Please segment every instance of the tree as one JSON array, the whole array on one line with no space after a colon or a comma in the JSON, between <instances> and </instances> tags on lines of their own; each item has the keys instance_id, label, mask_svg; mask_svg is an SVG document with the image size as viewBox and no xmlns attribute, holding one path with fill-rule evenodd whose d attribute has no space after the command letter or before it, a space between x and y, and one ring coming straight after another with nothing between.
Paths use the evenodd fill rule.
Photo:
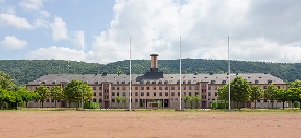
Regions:
<instances>
[{"instance_id":1,"label":"tree","mask_svg":"<svg viewBox=\"0 0 301 138\"><path fill-rule=\"evenodd\" d=\"M42 101L42 109L43 107L43 103L45 100L45 99L49 98L49 89L47 87L43 86L39 86L38 88L37 86L36 92L39 93L39 99L41 103Z\"/></svg>"},{"instance_id":2,"label":"tree","mask_svg":"<svg viewBox=\"0 0 301 138\"><path fill-rule=\"evenodd\" d=\"M197 105L198 110L199 108L199 104L201 99L200 95L196 95L195 94L194 99Z\"/></svg>"},{"instance_id":3,"label":"tree","mask_svg":"<svg viewBox=\"0 0 301 138\"><path fill-rule=\"evenodd\" d=\"M289 83L289 88L300 88L301 86L301 80L297 79L293 82Z\"/></svg>"},{"instance_id":4,"label":"tree","mask_svg":"<svg viewBox=\"0 0 301 138\"><path fill-rule=\"evenodd\" d=\"M275 92L276 93L275 96L276 99L282 101L283 105L283 111L284 109L284 102L288 100L287 91L288 90L282 89L276 89Z\"/></svg>"},{"instance_id":5,"label":"tree","mask_svg":"<svg viewBox=\"0 0 301 138\"><path fill-rule=\"evenodd\" d=\"M119 104L121 100L122 102L122 97L121 96L117 96L116 99L118 106L118 110L119 108Z\"/></svg>"},{"instance_id":6,"label":"tree","mask_svg":"<svg viewBox=\"0 0 301 138\"><path fill-rule=\"evenodd\" d=\"M1 71L0 72L0 89L8 90L11 91L15 91L17 90L17 86L15 85L14 81L10 76L10 75L5 73Z\"/></svg>"},{"instance_id":7,"label":"tree","mask_svg":"<svg viewBox=\"0 0 301 138\"><path fill-rule=\"evenodd\" d=\"M51 100L52 98L55 102L55 107L56 109L56 104L57 100L59 100L63 98L63 94L62 89L60 86L54 86L56 87L52 87L50 90L50 94Z\"/></svg>"},{"instance_id":8,"label":"tree","mask_svg":"<svg viewBox=\"0 0 301 138\"><path fill-rule=\"evenodd\" d=\"M244 102L250 99L250 94L251 90L249 82L247 82L247 80L242 78L239 76L238 76L230 83L231 87L230 86L231 91L230 96L231 100L236 102L237 104L238 109L240 109L240 107L238 107L238 103L240 102Z\"/></svg>"},{"instance_id":9,"label":"tree","mask_svg":"<svg viewBox=\"0 0 301 138\"><path fill-rule=\"evenodd\" d=\"M190 104L190 109L193 109L193 105L194 97L193 96L189 96L188 102L189 100Z\"/></svg>"},{"instance_id":10,"label":"tree","mask_svg":"<svg viewBox=\"0 0 301 138\"><path fill-rule=\"evenodd\" d=\"M259 101L261 97L262 99L263 93L263 91L261 87L256 85L255 86L251 86L251 92L250 97L251 95L251 100L254 101L255 105L255 110L257 107L256 106L256 102L258 99Z\"/></svg>"},{"instance_id":11,"label":"tree","mask_svg":"<svg viewBox=\"0 0 301 138\"><path fill-rule=\"evenodd\" d=\"M128 98L126 97L122 97L123 107L125 110L125 102L126 102Z\"/></svg>"},{"instance_id":12,"label":"tree","mask_svg":"<svg viewBox=\"0 0 301 138\"><path fill-rule=\"evenodd\" d=\"M33 99L33 97L34 93L27 90L26 89L25 87L21 87L20 89L16 91L17 94L21 96L23 102L26 102L26 106L27 104L28 101L32 101Z\"/></svg>"},{"instance_id":13,"label":"tree","mask_svg":"<svg viewBox=\"0 0 301 138\"><path fill-rule=\"evenodd\" d=\"M226 102L227 101L229 100L229 96L228 87L230 85L225 85L223 86L218 88L218 92L217 95L219 100L224 100L225 104L225 109L227 107Z\"/></svg>"},{"instance_id":14,"label":"tree","mask_svg":"<svg viewBox=\"0 0 301 138\"><path fill-rule=\"evenodd\" d=\"M272 101L272 110L273 108L273 104L275 99L276 93L276 91L278 88L272 84L270 84L266 87L268 88L264 90L264 98L268 99L268 101L269 99L271 103Z\"/></svg>"},{"instance_id":15,"label":"tree","mask_svg":"<svg viewBox=\"0 0 301 138\"><path fill-rule=\"evenodd\" d=\"M183 99L185 103L185 108L187 108L187 106L186 105L189 100L189 96L185 95Z\"/></svg>"},{"instance_id":16,"label":"tree","mask_svg":"<svg viewBox=\"0 0 301 138\"><path fill-rule=\"evenodd\" d=\"M74 79L69 83L68 83L66 87L63 92L64 96L64 99L70 103L73 102L77 102L79 108L79 101L81 101L83 97L85 102L86 102L93 99L93 91L91 87L86 84L85 85L82 81L78 81Z\"/></svg>"},{"instance_id":17,"label":"tree","mask_svg":"<svg viewBox=\"0 0 301 138\"><path fill-rule=\"evenodd\" d=\"M288 100L292 102L292 106L291 104L292 108L292 110L294 106L294 102L298 100L299 100L299 93L298 88L289 88L287 91L287 96Z\"/></svg>"}]
</instances>

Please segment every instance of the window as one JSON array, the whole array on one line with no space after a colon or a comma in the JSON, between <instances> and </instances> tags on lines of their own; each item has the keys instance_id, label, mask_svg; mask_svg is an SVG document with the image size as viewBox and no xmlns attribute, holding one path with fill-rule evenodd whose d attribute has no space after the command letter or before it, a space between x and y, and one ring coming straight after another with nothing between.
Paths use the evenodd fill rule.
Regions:
<instances>
[{"instance_id":1,"label":"window","mask_svg":"<svg viewBox=\"0 0 301 138\"><path fill-rule=\"evenodd\" d=\"M211 86L208 86L208 90L211 90Z\"/></svg>"},{"instance_id":2,"label":"window","mask_svg":"<svg viewBox=\"0 0 301 138\"><path fill-rule=\"evenodd\" d=\"M184 90L186 90L186 86L184 86Z\"/></svg>"},{"instance_id":3,"label":"window","mask_svg":"<svg viewBox=\"0 0 301 138\"><path fill-rule=\"evenodd\" d=\"M267 89L267 86L264 86L264 89Z\"/></svg>"},{"instance_id":4,"label":"window","mask_svg":"<svg viewBox=\"0 0 301 138\"><path fill-rule=\"evenodd\" d=\"M115 102L115 99L112 99L112 102Z\"/></svg>"},{"instance_id":5,"label":"window","mask_svg":"<svg viewBox=\"0 0 301 138\"><path fill-rule=\"evenodd\" d=\"M217 92L215 92L215 96L217 96Z\"/></svg>"},{"instance_id":6,"label":"window","mask_svg":"<svg viewBox=\"0 0 301 138\"><path fill-rule=\"evenodd\" d=\"M165 92L165 96L168 96L168 92Z\"/></svg>"},{"instance_id":7,"label":"window","mask_svg":"<svg viewBox=\"0 0 301 138\"><path fill-rule=\"evenodd\" d=\"M173 86L172 85L171 90L175 90L175 87Z\"/></svg>"},{"instance_id":8,"label":"window","mask_svg":"<svg viewBox=\"0 0 301 138\"><path fill-rule=\"evenodd\" d=\"M119 92L117 92L117 96L119 96Z\"/></svg>"},{"instance_id":9,"label":"window","mask_svg":"<svg viewBox=\"0 0 301 138\"><path fill-rule=\"evenodd\" d=\"M99 96L102 96L102 94L103 93L99 92Z\"/></svg>"},{"instance_id":10,"label":"window","mask_svg":"<svg viewBox=\"0 0 301 138\"><path fill-rule=\"evenodd\" d=\"M162 90L162 87L160 85L159 90Z\"/></svg>"},{"instance_id":11,"label":"window","mask_svg":"<svg viewBox=\"0 0 301 138\"><path fill-rule=\"evenodd\" d=\"M115 96L115 92L112 92L112 96Z\"/></svg>"},{"instance_id":12,"label":"window","mask_svg":"<svg viewBox=\"0 0 301 138\"><path fill-rule=\"evenodd\" d=\"M199 90L199 86L195 86L194 90Z\"/></svg>"},{"instance_id":13,"label":"window","mask_svg":"<svg viewBox=\"0 0 301 138\"><path fill-rule=\"evenodd\" d=\"M255 82L255 84L259 84L259 80L256 79Z\"/></svg>"},{"instance_id":14,"label":"window","mask_svg":"<svg viewBox=\"0 0 301 138\"><path fill-rule=\"evenodd\" d=\"M215 84L216 82L216 80L211 80L211 84Z\"/></svg>"},{"instance_id":15,"label":"window","mask_svg":"<svg viewBox=\"0 0 301 138\"><path fill-rule=\"evenodd\" d=\"M141 96L144 96L144 92L141 92Z\"/></svg>"},{"instance_id":16,"label":"window","mask_svg":"<svg viewBox=\"0 0 301 138\"><path fill-rule=\"evenodd\" d=\"M268 84L272 84L272 80L268 80Z\"/></svg>"},{"instance_id":17,"label":"window","mask_svg":"<svg viewBox=\"0 0 301 138\"><path fill-rule=\"evenodd\" d=\"M195 92L195 95L199 95L199 92Z\"/></svg>"},{"instance_id":18,"label":"window","mask_svg":"<svg viewBox=\"0 0 301 138\"><path fill-rule=\"evenodd\" d=\"M180 96L180 92L178 92L178 96Z\"/></svg>"},{"instance_id":19,"label":"window","mask_svg":"<svg viewBox=\"0 0 301 138\"><path fill-rule=\"evenodd\" d=\"M180 86L178 86L178 90L180 90Z\"/></svg>"},{"instance_id":20,"label":"window","mask_svg":"<svg viewBox=\"0 0 301 138\"><path fill-rule=\"evenodd\" d=\"M193 87L189 86L189 90L192 90L192 88Z\"/></svg>"},{"instance_id":21,"label":"window","mask_svg":"<svg viewBox=\"0 0 301 138\"><path fill-rule=\"evenodd\" d=\"M156 90L156 87L154 85L153 90Z\"/></svg>"},{"instance_id":22,"label":"window","mask_svg":"<svg viewBox=\"0 0 301 138\"><path fill-rule=\"evenodd\" d=\"M93 102L96 102L96 99L93 99Z\"/></svg>"},{"instance_id":23,"label":"window","mask_svg":"<svg viewBox=\"0 0 301 138\"><path fill-rule=\"evenodd\" d=\"M138 90L138 87L135 87L135 90Z\"/></svg>"},{"instance_id":24,"label":"window","mask_svg":"<svg viewBox=\"0 0 301 138\"><path fill-rule=\"evenodd\" d=\"M189 92L189 96L191 96L191 92Z\"/></svg>"},{"instance_id":25,"label":"window","mask_svg":"<svg viewBox=\"0 0 301 138\"><path fill-rule=\"evenodd\" d=\"M102 87L99 87L99 90L102 90Z\"/></svg>"},{"instance_id":26,"label":"window","mask_svg":"<svg viewBox=\"0 0 301 138\"><path fill-rule=\"evenodd\" d=\"M163 96L162 92L159 92L159 96Z\"/></svg>"},{"instance_id":27,"label":"window","mask_svg":"<svg viewBox=\"0 0 301 138\"><path fill-rule=\"evenodd\" d=\"M206 89L202 89L202 92L206 92Z\"/></svg>"},{"instance_id":28,"label":"window","mask_svg":"<svg viewBox=\"0 0 301 138\"><path fill-rule=\"evenodd\" d=\"M135 92L135 96L138 96L138 92Z\"/></svg>"},{"instance_id":29,"label":"window","mask_svg":"<svg viewBox=\"0 0 301 138\"><path fill-rule=\"evenodd\" d=\"M280 88L280 86L276 86L278 87L279 90Z\"/></svg>"},{"instance_id":30,"label":"window","mask_svg":"<svg viewBox=\"0 0 301 138\"><path fill-rule=\"evenodd\" d=\"M122 87L122 90L126 90L126 87Z\"/></svg>"},{"instance_id":31,"label":"window","mask_svg":"<svg viewBox=\"0 0 301 138\"><path fill-rule=\"evenodd\" d=\"M146 90L149 90L149 87L146 87Z\"/></svg>"},{"instance_id":32,"label":"window","mask_svg":"<svg viewBox=\"0 0 301 138\"><path fill-rule=\"evenodd\" d=\"M96 96L96 92L95 91L93 95Z\"/></svg>"},{"instance_id":33,"label":"window","mask_svg":"<svg viewBox=\"0 0 301 138\"><path fill-rule=\"evenodd\" d=\"M99 99L99 102L102 102L102 99Z\"/></svg>"},{"instance_id":34,"label":"window","mask_svg":"<svg viewBox=\"0 0 301 138\"><path fill-rule=\"evenodd\" d=\"M144 90L144 87L142 85L141 90Z\"/></svg>"},{"instance_id":35,"label":"window","mask_svg":"<svg viewBox=\"0 0 301 138\"><path fill-rule=\"evenodd\" d=\"M112 87L112 90L115 90L115 87Z\"/></svg>"},{"instance_id":36,"label":"window","mask_svg":"<svg viewBox=\"0 0 301 138\"><path fill-rule=\"evenodd\" d=\"M211 96L211 92L208 92L208 96Z\"/></svg>"},{"instance_id":37,"label":"window","mask_svg":"<svg viewBox=\"0 0 301 138\"><path fill-rule=\"evenodd\" d=\"M173 92L172 91L171 96L175 96L175 92Z\"/></svg>"},{"instance_id":38,"label":"window","mask_svg":"<svg viewBox=\"0 0 301 138\"><path fill-rule=\"evenodd\" d=\"M147 92L147 96L149 96L149 92Z\"/></svg>"},{"instance_id":39,"label":"window","mask_svg":"<svg viewBox=\"0 0 301 138\"><path fill-rule=\"evenodd\" d=\"M184 96L186 96L186 92L184 92Z\"/></svg>"},{"instance_id":40,"label":"window","mask_svg":"<svg viewBox=\"0 0 301 138\"><path fill-rule=\"evenodd\" d=\"M166 85L165 90L168 90L168 87Z\"/></svg>"},{"instance_id":41,"label":"window","mask_svg":"<svg viewBox=\"0 0 301 138\"><path fill-rule=\"evenodd\" d=\"M93 87L93 90L96 90L96 87Z\"/></svg>"},{"instance_id":42,"label":"window","mask_svg":"<svg viewBox=\"0 0 301 138\"><path fill-rule=\"evenodd\" d=\"M119 90L119 87L117 87L117 90Z\"/></svg>"},{"instance_id":43,"label":"window","mask_svg":"<svg viewBox=\"0 0 301 138\"><path fill-rule=\"evenodd\" d=\"M135 102L138 103L138 99L135 99Z\"/></svg>"},{"instance_id":44,"label":"window","mask_svg":"<svg viewBox=\"0 0 301 138\"><path fill-rule=\"evenodd\" d=\"M223 79L222 84L226 84L226 80L224 80Z\"/></svg>"},{"instance_id":45,"label":"window","mask_svg":"<svg viewBox=\"0 0 301 138\"><path fill-rule=\"evenodd\" d=\"M156 96L156 92L154 92L154 96Z\"/></svg>"},{"instance_id":46,"label":"window","mask_svg":"<svg viewBox=\"0 0 301 138\"><path fill-rule=\"evenodd\" d=\"M123 91L122 96L124 96L125 98L126 94L125 91L124 93Z\"/></svg>"},{"instance_id":47,"label":"window","mask_svg":"<svg viewBox=\"0 0 301 138\"><path fill-rule=\"evenodd\" d=\"M57 100L57 102L60 102L60 100Z\"/></svg>"}]
</instances>

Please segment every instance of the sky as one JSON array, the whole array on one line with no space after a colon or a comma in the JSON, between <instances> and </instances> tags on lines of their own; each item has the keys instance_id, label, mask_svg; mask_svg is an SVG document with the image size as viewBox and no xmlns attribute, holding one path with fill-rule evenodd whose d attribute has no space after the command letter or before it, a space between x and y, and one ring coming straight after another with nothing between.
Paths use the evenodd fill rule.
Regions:
<instances>
[{"instance_id":1,"label":"sky","mask_svg":"<svg viewBox=\"0 0 301 138\"><path fill-rule=\"evenodd\" d=\"M159 60L180 59L180 37L181 39L181 58L208 59L228 60L228 35L230 47L230 60L288 63L301 63L301 0L295 0L223 0L138 0L41 0L0 0L0 60L65 60L104 64L119 61L128 60L131 45L132 59L150 59L150 54L155 53L159 54Z\"/></svg>"}]
</instances>

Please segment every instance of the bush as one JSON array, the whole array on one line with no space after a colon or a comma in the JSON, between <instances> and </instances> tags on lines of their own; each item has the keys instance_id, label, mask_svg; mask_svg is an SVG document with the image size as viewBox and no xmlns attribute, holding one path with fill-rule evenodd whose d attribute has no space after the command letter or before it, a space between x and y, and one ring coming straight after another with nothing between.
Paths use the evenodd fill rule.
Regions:
<instances>
[{"instance_id":1,"label":"bush","mask_svg":"<svg viewBox=\"0 0 301 138\"><path fill-rule=\"evenodd\" d=\"M211 108L218 109L223 109L228 108L228 103L226 102L227 103L223 102L211 102L210 104Z\"/></svg>"},{"instance_id":2,"label":"bush","mask_svg":"<svg viewBox=\"0 0 301 138\"><path fill-rule=\"evenodd\" d=\"M96 102L87 102L89 103L84 103L84 108L87 109L99 109L100 107L100 103Z\"/></svg>"}]
</instances>

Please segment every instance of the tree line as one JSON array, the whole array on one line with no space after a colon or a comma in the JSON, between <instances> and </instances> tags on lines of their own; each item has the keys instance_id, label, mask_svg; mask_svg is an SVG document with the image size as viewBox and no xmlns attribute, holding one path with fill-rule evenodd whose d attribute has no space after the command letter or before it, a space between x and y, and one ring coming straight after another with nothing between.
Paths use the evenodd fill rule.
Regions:
<instances>
[{"instance_id":1,"label":"tree line","mask_svg":"<svg viewBox=\"0 0 301 138\"><path fill-rule=\"evenodd\" d=\"M28 82L31 82L41 76L48 74L64 74L68 73L73 74L100 74L104 73L115 74L120 73L125 74L129 73L129 60L113 62L105 65L96 63L89 63L72 61L54 60L0 60L0 70L11 75L14 80L16 84L28 84ZM231 71L234 73L269 73L286 81L291 82L297 79L301 79L301 63L277 63L259 62L237 61L231 61ZM182 59L182 74L207 73L223 73L227 72L227 60L215 60L193 59ZM167 74L175 74L179 73L179 60L159 60L158 65L160 70ZM139 74L143 74L149 70L150 66L150 60L132 60L132 73Z\"/></svg>"},{"instance_id":2,"label":"tree line","mask_svg":"<svg viewBox=\"0 0 301 138\"><path fill-rule=\"evenodd\" d=\"M61 86L57 86L50 88L50 89L43 85L37 87L35 91L29 91L23 86L17 86L8 74L4 73L0 71L0 108L4 108L17 109L18 105L18 103L24 102L26 103L30 101L37 100L41 102L43 108L43 104L45 100L50 98L55 101L55 108L56 106L56 102L63 99L65 101L69 103L76 102L78 103L83 99L85 103L86 102L93 99L93 91L91 87L81 81L73 80L69 83L67 85L64 90L63 90ZM4 103L8 103L8 106L4 106Z\"/></svg>"},{"instance_id":3,"label":"tree line","mask_svg":"<svg viewBox=\"0 0 301 138\"><path fill-rule=\"evenodd\" d=\"M293 103L298 100L301 104L301 80L294 80L296 81L290 83L289 88L285 89L281 88L280 89L272 84L269 84L266 89L262 89L260 86L256 85L250 85L250 83L248 83L246 79L244 79L239 76L238 76L233 80L231 81L230 86L230 100L235 103L237 108L240 109L239 104L247 101L251 101L255 102L255 108L257 108L256 106L256 102L261 99L268 100L272 103L270 108L274 108L273 105L274 102L282 102L282 107L284 110L284 104L286 101L290 101ZM220 100L229 101L229 85L223 85L225 86L219 88L218 91L218 99ZM292 103L292 107L293 109L293 105ZM300 105L300 109L301 111L301 107Z\"/></svg>"}]
</instances>

